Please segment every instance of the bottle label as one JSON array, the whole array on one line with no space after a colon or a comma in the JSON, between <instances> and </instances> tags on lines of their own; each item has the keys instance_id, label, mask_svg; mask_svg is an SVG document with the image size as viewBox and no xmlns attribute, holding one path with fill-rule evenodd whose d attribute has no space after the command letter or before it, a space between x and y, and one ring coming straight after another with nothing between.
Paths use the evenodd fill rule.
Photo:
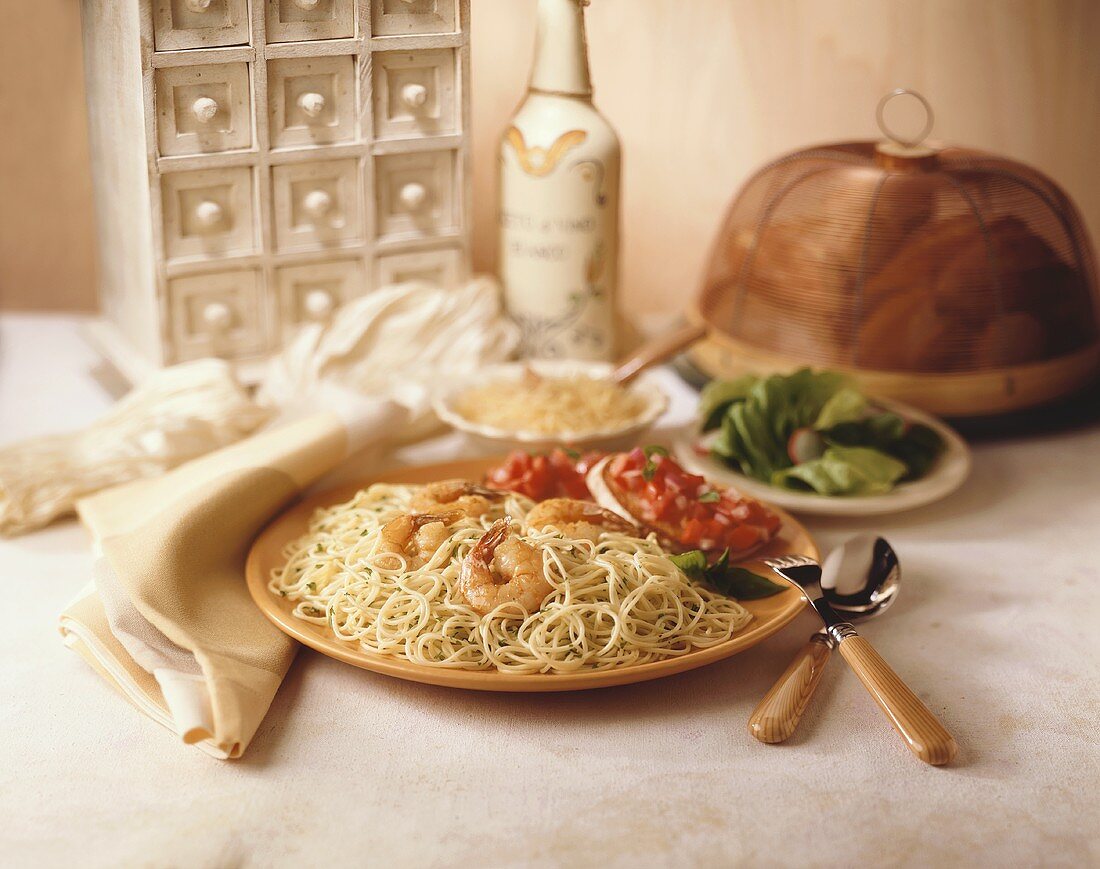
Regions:
<instances>
[{"instance_id":1,"label":"bottle label","mask_svg":"<svg viewBox=\"0 0 1100 869\"><path fill-rule=\"evenodd\" d=\"M611 359L613 351L613 296L615 280L617 217L612 204L618 200L606 190L607 168L601 160L585 154L586 132L574 129L559 135L547 148L527 147L523 134L514 126L508 130L502 152L501 273L507 309L521 329L523 354L537 358Z\"/></svg>"}]
</instances>

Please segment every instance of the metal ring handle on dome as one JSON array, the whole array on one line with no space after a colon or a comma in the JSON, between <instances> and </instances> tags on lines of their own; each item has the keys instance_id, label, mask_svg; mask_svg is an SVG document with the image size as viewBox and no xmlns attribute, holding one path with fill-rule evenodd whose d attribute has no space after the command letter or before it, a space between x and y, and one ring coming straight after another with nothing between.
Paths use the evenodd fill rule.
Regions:
<instances>
[{"instance_id":1,"label":"metal ring handle on dome","mask_svg":"<svg viewBox=\"0 0 1100 869\"><path fill-rule=\"evenodd\" d=\"M876 120L879 128L884 136L901 146L907 148L912 148L921 144L931 132L934 125L934 113L930 103L923 95L916 91L905 88L895 88L880 99L876 109ZM885 107L894 98L907 95L917 99L926 112L926 123L918 135L910 140L896 135L889 129L884 116Z\"/></svg>"}]
</instances>

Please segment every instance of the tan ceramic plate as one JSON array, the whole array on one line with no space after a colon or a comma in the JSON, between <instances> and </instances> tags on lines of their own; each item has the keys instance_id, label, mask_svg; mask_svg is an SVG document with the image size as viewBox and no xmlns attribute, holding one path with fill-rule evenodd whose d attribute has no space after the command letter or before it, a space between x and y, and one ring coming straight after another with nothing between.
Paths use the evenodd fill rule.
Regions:
<instances>
[{"instance_id":1,"label":"tan ceramic plate","mask_svg":"<svg viewBox=\"0 0 1100 869\"><path fill-rule=\"evenodd\" d=\"M804 604L796 591L790 589L768 598L743 603L755 618L742 632L719 645L667 660L616 669L564 675L544 674L509 674L492 671L469 671L432 667L361 650L355 643L336 639L326 627L299 620L292 615L293 604L267 590L271 570L283 566L282 548L305 532L314 510L349 500L358 490L376 482L417 484L457 477L480 479L484 471L500 458L482 458L438 465L405 468L322 494L295 505L269 525L254 542L247 560L246 575L250 593L265 616L289 636L331 657L370 671L421 683L477 690L516 692L562 691L607 687L643 681L679 673L721 660L751 647L778 631L796 616ZM760 553L760 557L797 553L818 557L818 550L806 530L788 514L777 510L784 520L780 535Z\"/></svg>"}]
</instances>

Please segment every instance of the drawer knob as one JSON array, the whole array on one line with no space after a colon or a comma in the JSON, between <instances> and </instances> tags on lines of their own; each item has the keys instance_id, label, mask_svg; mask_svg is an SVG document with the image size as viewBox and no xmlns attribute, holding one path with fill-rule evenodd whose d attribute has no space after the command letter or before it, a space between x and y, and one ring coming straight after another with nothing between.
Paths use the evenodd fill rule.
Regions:
<instances>
[{"instance_id":1,"label":"drawer knob","mask_svg":"<svg viewBox=\"0 0 1100 869\"><path fill-rule=\"evenodd\" d=\"M211 302L202 309L202 318L204 323L212 332L224 332L231 326L233 318L232 312L228 305L222 302Z\"/></svg>"},{"instance_id":2,"label":"drawer knob","mask_svg":"<svg viewBox=\"0 0 1100 869\"><path fill-rule=\"evenodd\" d=\"M302 200L302 206L306 213L315 218L321 218L333 208L333 201L331 196L328 192L318 189L306 193Z\"/></svg>"},{"instance_id":3,"label":"drawer knob","mask_svg":"<svg viewBox=\"0 0 1100 869\"><path fill-rule=\"evenodd\" d=\"M194 214L195 218L202 227L209 229L216 227L222 222L224 214L221 205L214 201L206 200L198 204L194 210Z\"/></svg>"},{"instance_id":4,"label":"drawer knob","mask_svg":"<svg viewBox=\"0 0 1100 869\"><path fill-rule=\"evenodd\" d=\"M202 123L209 123L217 114L219 109L219 105L217 101L211 98L203 96L196 99L191 106L192 114Z\"/></svg>"},{"instance_id":5,"label":"drawer knob","mask_svg":"<svg viewBox=\"0 0 1100 869\"><path fill-rule=\"evenodd\" d=\"M303 113L312 118L317 118L323 111L325 107L325 98L322 94L313 92L307 92L302 94L298 97L297 104Z\"/></svg>"},{"instance_id":6,"label":"drawer knob","mask_svg":"<svg viewBox=\"0 0 1100 869\"><path fill-rule=\"evenodd\" d=\"M212 0L186 0L186 6L189 11L196 13L206 12L212 4Z\"/></svg>"},{"instance_id":7,"label":"drawer knob","mask_svg":"<svg viewBox=\"0 0 1100 869\"><path fill-rule=\"evenodd\" d=\"M319 0L294 0L294 5L300 9L306 11L311 11L317 8L319 4Z\"/></svg>"},{"instance_id":8,"label":"drawer knob","mask_svg":"<svg viewBox=\"0 0 1100 869\"><path fill-rule=\"evenodd\" d=\"M424 85L417 83L409 83L404 86L401 91L401 97L404 103L409 107L415 109L423 106L427 100L428 90Z\"/></svg>"},{"instance_id":9,"label":"drawer knob","mask_svg":"<svg viewBox=\"0 0 1100 869\"><path fill-rule=\"evenodd\" d=\"M304 309L309 316L315 319L321 319L327 317L332 311L335 305L333 297L331 293L325 290L319 289L308 291L304 299Z\"/></svg>"},{"instance_id":10,"label":"drawer knob","mask_svg":"<svg viewBox=\"0 0 1100 869\"><path fill-rule=\"evenodd\" d=\"M422 184L415 182L411 182L402 186L399 193L399 197L402 204L408 209L412 211L417 211L421 209L427 201L428 195L428 191Z\"/></svg>"}]
</instances>

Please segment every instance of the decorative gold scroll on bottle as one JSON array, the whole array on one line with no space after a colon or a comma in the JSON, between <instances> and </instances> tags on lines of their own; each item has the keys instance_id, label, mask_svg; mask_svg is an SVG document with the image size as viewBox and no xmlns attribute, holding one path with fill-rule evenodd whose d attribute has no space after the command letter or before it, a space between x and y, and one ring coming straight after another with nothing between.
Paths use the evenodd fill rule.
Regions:
<instances>
[{"instance_id":1,"label":"decorative gold scroll on bottle","mask_svg":"<svg viewBox=\"0 0 1100 869\"><path fill-rule=\"evenodd\" d=\"M535 56L528 93L504 134L501 145L501 228L500 273L508 312L522 329L522 350L527 357L608 360L615 354L614 301L617 277L620 147L615 131L593 106L583 12L587 0L539 0Z\"/></svg>"}]
</instances>

